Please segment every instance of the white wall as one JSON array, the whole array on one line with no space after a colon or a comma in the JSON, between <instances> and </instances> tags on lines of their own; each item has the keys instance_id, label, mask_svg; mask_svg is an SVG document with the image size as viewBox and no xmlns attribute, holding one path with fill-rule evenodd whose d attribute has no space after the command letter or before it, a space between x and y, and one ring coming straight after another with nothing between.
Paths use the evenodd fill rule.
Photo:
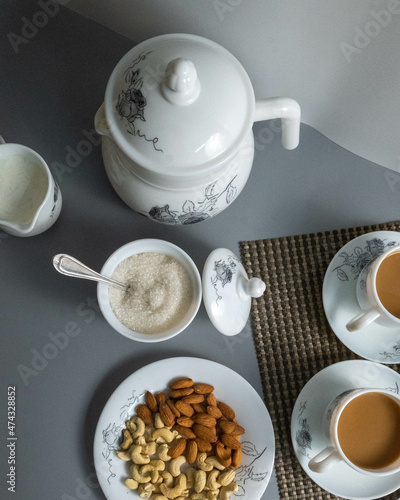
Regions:
<instances>
[{"instance_id":1,"label":"white wall","mask_svg":"<svg viewBox=\"0 0 400 500\"><path fill-rule=\"evenodd\" d=\"M175 32L193 33L212 39L232 52L244 65L253 83L257 97L283 95L297 99L302 106L302 120L345 148L365 158L400 172L400 0L165 0L59 0L62 4L132 39L132 45L156 35Z\"/></svg>"}]
</instances>

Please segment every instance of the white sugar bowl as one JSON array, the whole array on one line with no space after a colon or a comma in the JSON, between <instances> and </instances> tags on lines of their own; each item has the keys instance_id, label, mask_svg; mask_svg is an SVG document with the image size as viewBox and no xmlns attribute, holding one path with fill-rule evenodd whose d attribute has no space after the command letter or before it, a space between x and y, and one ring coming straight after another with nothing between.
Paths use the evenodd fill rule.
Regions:
<instances>
[{"instance_id":1,"label":"white sugar bowl","mask_svg":"<svg viewBox=\"0 0 400 500\"><path fill-rule=\"evenodd\" d=\"M206 38L185 34L170 34L156 37L141 43L128 52L117 65L111 75L107 85L104 102L95 116L95 129L102 137L103 160L108 177L117 194L134 210L158 222L179 225L198 222L214 216L229 206L242 190L250 174L254 155L253 122L279 118L282 122L282 144L287 150L298 146L300 125L300 106L292 99L279 97L256 100L251 82L245 70L236 58L224 48Z\"/></svg>"}]
</instances>

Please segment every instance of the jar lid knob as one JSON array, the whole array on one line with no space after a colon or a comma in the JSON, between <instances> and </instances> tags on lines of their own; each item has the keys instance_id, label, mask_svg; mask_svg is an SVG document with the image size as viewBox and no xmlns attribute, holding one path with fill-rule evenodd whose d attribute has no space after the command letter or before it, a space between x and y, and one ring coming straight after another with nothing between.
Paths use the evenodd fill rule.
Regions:
<instances>
[{"instance_id":1,"label":"jar lid knob","mask_svg":"<svg viewBox=\"0 0 400 500\"><path fill-rule=\"evenodd\" d=\"M172 103L178 105L187 105L191 104L196 100L200 93L200 83L197 77L197 72L193 62L184 58L180 57L170 61L166 69L165 75L165 79L162 84L162 89L164 97Z\"/></svg>"}]
</instances>

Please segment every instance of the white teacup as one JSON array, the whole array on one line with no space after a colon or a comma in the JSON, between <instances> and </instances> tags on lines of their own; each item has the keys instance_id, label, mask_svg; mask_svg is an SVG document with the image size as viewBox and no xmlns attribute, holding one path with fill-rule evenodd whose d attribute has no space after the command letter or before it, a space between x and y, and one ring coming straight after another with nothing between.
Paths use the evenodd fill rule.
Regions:
<instances>
[{"instance_id":1,"label":"white teacup","mask_svg":"<svg viewBox=\"0 0 400 500\"><path fill-rule=\"evenodd\" d=\"M39 234L51 227L58 218L62 204L61 193L53 178L48 166L42 157L33 150L23 145L15 144L6 144L0 136L0 229L12 235L25 237Z\"/></svg>"},{"instance_id":2,"label":"white teacup","mask_svg":"<svg viewBox=\"0 0 400 500\"><path fill-rule=\"evenodd\" d=\"M383 389L354 389L343 393L338 396L328 405L323 418L323 430L329 438L329 445L309 461L308 466L311 471L318 473L324 473L340 462L344 462L353 469L364 474L372 476L386 476L400 471L400 441L398 432L400 431L400 395Z\"/></svg>"},{"instance_id":3,"label":"white teacup","mask_svg":"<svg viewBox=\"0 0 400 500\"><path fill-rule=\"evenodd\" d=\"M349 321L346 325L347 330L351 332L356 331L374 322L382 326L389 327L400 327L400 319L389 312L382 303L378 294L377 287L377 275L382 262L395 252L400 253L400 246L393 246L368 264L361 272L358 278L356 287L357 299L362 311ZM400 288L400 282L396 282L396 278L392 282Z\"/></svg>"}]
</instances>

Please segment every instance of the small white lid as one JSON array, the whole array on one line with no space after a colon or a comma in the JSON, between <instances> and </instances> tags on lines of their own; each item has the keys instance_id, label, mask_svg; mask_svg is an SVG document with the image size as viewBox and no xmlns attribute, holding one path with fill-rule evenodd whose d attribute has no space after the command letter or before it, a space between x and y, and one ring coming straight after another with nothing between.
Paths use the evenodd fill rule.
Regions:
<instances>
[{"instance_id":1,"label":"small white lid","mask_svg":"<svg viewBox=\"0 0 400 500\"><path fill-rule=\"evenodd\" d=\"M258 298L264 293L266 286L264 282L258 278L249 278L242 264L233 252L224 248L220 248L211 252L205 263L202 277L203 299L206 310L212 323L219 332L228 336L232 336L241 332L246 324L250 313L252 297Z\"/></svg>"},{"instance_id":2,"label":"small white lid","mask_svg":"<svg viewBox=\"0 0 400 500\"><path fill-rule=\"evenodd\" d=\"M157 174L180 177L207 173L222 164L236 153L251 130L254 118L255 102L253 87L244 68L232 54L218 44L198 36L183 34L170 34L152 38L136 46L123 57L112 72L105 93L105 115L112 137L128 157L146 169Z\"/></svg>"}]
</instances>

